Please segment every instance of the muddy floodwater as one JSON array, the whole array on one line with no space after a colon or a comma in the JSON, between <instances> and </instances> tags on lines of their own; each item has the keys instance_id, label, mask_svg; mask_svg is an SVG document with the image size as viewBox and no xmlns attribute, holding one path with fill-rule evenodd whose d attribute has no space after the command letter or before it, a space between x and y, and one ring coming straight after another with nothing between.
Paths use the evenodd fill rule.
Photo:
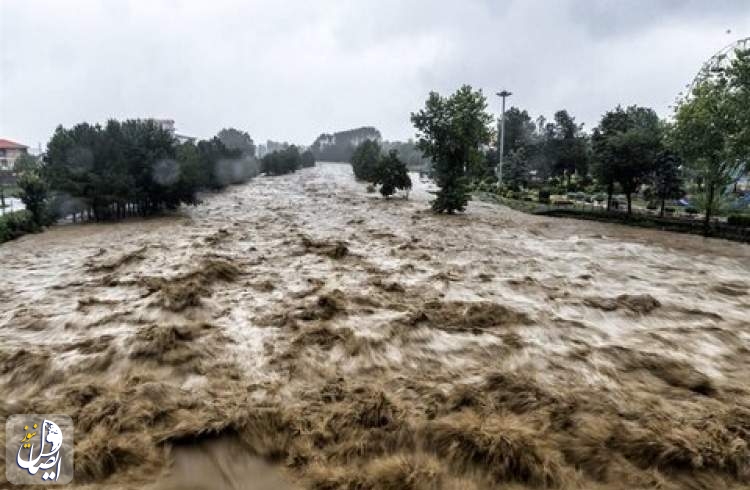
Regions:
<instances>
[{"instance_id":1,"label":"muddy floodwater","mask_svg":"<svg viewBox=\"0 0 750 490\"><path fill-rule=\"evenodd\" d=\"M15 413L66 413L75 424L75 486L95 488L402 489L579 488L750 489L750 245L591 222L530 216L489 203L472 202L465 215L437 216L428 211L429 194L417 177L409 199L384 200L353 180L349 165L320 164L292 175L264 178L204 197L204 204L169 217L112 224L63 225L0 246L0 419Z\"/></svg>"}]
</instances>

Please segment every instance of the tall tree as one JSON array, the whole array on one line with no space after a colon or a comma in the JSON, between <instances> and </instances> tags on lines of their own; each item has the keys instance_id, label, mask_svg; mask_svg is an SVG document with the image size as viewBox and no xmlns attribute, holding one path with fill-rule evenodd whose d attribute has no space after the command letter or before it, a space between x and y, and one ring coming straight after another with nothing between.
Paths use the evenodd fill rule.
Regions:
<instances>
[{"instance_id":1,"label":"tall tree","mask_svg":"<svg viewBox=\"0 0 750 490\"><path fill-rule=\"evenodd\" d=\"M505 114L505 140L504 149L508 154L521 149L525 149L532 144L535 136L536 126L526 110L522 110L516 107L511 107Z\"/></svg>"},{"instance_id":2,"label":"tall tree","mask_svg":"<svg viewBox=\"0 0 750 490\"><path fill-rule=\"evenodd\" d=\"M585 176L588 172L588 155L586 138L583 132L583 125L575 124L575 119L565 110L560 110L554 114L554 124L550 133L551 139L548 144L553 167L553 173L557 175L566 176L569 184L573 172Z\"/></svg>"},{"instance_id":3,"label":"tall tree","mask_svg":"<svg viewBox=\"0 0 750 490\"><path fill-rule=\"evenodd\" d=\"M655 195L660 199L660 216L664 216L665 205L666 199L678 199L684 194L682 178L680 172L680 168L682 163L678 156L669 151L665 151L655 160L652 180Z\"/></svg>"},{"instance_id":4,"label":"tall tree","mask_svg":"<svg viewBox=\"0 0 750 490\"><path fill-rule=\"evenodd\" d=\"M698 84L690 94L678 103L675 114L675 122L672 135L675 145L694 173L702 180L706 195L702 200L705 204L704 230L708 234L710 227L710 219L715 210L726 187L747 168L750 157L750 109L750 51L739 51L728 69L717 69L711 77Z\"/></svg>"},{"instance_id":5,"label":"tall tree","mask_svg":"<svg viewBox=\"0 0 750 490\"><path fill-rule=\"evenodd\" d=\"M431 92L423 109L411 115L411 119L417 131L418 146L425 156L433 160L433 171L437 184L440 188L432 205L433 211L451 213L464 210L468 202L469 192L466 180L466 171L484 157L481 146L489 143L491 135L490 125L493 117L486 112L487 101L481 90L474 91L469 85L465 85L449 97L442 97L436 92Z\"/></svg>"},{"instance_id":6,"label":"tall tree","mask_svg":"<svg viewBox=\"0 0 750 490\"><path fill-rule=\"evenodd\" d=\"M374 182L376 175L376 169L381 156L381 146L377 140L366 139L357 146L351 157L352 168L356 179L367 182Z\"/></svg>"},{"instance_id":7,"label":"tall tree","mask_svg":"<svg viewBox=\"0 0 750 490\"><path fill-rule=\"evenodd\" d=\"M217 138L230 150L239 150L243 156L247 156L254 157L256 153L256 146L253 140L248 133L232 128L225 128L217 133Z\"/></svg>"},{"instance_id":8,"label":"tall tree","mask_svg":"<svg viewBox=\"0 0 750 490\"><path fill-rule=\"evenodd\" d=\"M656 113L650 108L631 106L625 109L619 106L604 115L593 137L594 147L597 163L595 172L601 183L607 186L609 196L608 209L615 181L619 183L626 196L628 216L632 213L632 195L636 192L652 172L655 159L662 149L662 125Z\"/></svg>"}]
</instances>

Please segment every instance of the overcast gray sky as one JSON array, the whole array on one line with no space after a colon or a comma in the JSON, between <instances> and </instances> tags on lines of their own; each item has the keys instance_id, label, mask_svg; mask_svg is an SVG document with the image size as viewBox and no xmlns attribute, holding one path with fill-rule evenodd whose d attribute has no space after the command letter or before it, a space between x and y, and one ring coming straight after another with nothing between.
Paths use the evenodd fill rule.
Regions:
<instances>
[{"instance_id":1,"label":"overcast gray sky","mask_svg":"<svg viewBox=\"0 0 750 490\"><path fill-rule=\"evenodd\" d=\"M389 0L367 1L313 0L193 0L0 0L0 136L32 145L46 144L56 124L69 126L81 121L102 122L109 118L162 117L175 119L181 133L206 137L229 125L246 130L259 142L268 138L310 144L319 133L367 125L377 126L388 140L413 137L408 113L421 107L430 89L446 94L466 82L491 94L504 87L514 92L510 103L547 117L563 107L591 129L604 111L619 103L651 106L666 117L669 105L710 55L735 39L750 36L750 1L746 0L493 0ZM500 104L493 95L489 108L498 113Z\"/></svg>"}]
</instances>

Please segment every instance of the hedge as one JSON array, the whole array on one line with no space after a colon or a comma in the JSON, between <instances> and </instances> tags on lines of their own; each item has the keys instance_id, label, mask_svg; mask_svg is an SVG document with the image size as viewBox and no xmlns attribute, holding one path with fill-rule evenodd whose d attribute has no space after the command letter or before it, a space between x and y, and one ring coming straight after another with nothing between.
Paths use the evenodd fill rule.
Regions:
<instances>
[{"instance_id":1,"label":"hedge","mask_svg":"<svg viewBox=\"0 0 750 490\"><path fill-rule=\"evenodd\" d=\"M13 212L0 216L0 243L12 240L28 233L39 231L39 227L35 222L31 213L26 210L22 210Z\"/></svg>"}]
</instances>

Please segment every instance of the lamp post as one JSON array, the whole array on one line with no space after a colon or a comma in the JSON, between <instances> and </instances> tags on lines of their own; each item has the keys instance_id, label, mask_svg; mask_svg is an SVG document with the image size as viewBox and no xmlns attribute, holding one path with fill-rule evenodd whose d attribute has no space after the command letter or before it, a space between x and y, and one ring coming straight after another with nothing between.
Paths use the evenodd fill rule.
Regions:
<instances>
[{"instance_id":1,"label":"lamp post","mask_svg":"<svg viewBox=\"0 0 750 490\"><path fill-rule=\"evenodd\" d=\"M501 124L501 130L499 146L499 154L498 177L498 182L501 186L502 182L502 170L503 166L504 146L504 128L505 108L505 104L506 98L512 95L512 93L506 90L496 93L497 96L501 97L502 101Z\"/></svg>"}]
</instances>

